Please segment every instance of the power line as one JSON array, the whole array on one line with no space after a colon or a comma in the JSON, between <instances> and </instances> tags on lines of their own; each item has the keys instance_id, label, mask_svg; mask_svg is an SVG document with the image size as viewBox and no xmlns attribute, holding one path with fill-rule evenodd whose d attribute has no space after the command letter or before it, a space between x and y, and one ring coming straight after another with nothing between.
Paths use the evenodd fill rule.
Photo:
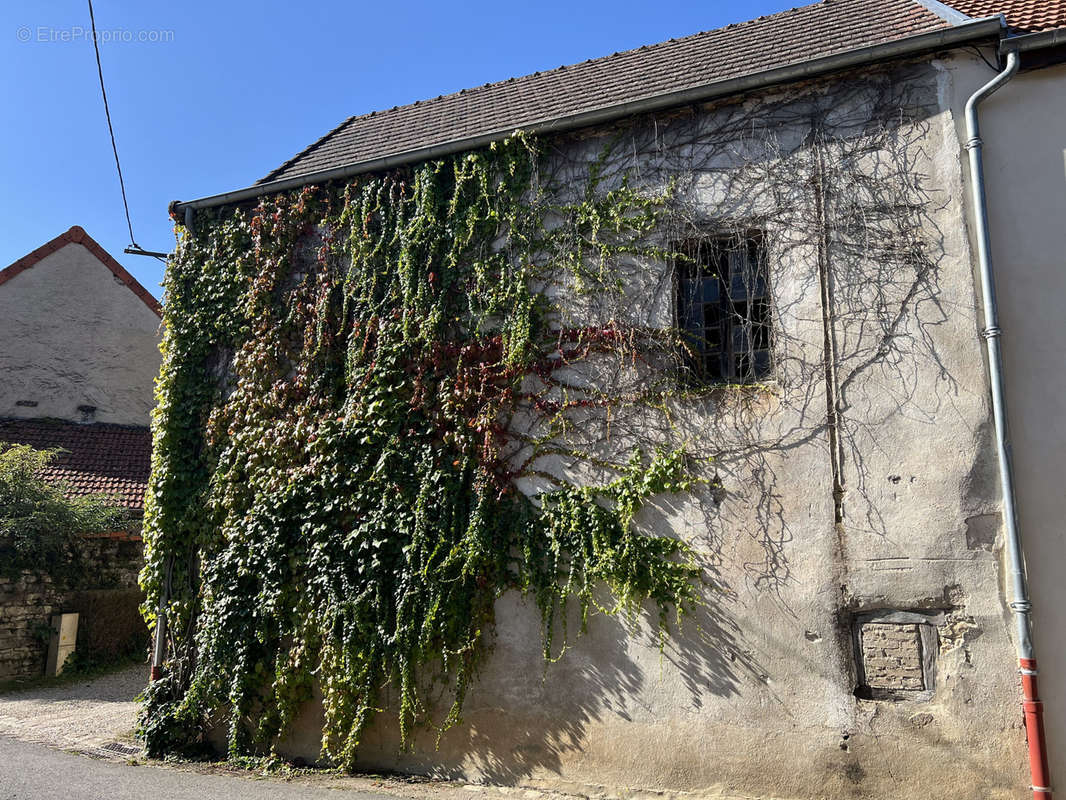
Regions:
<instances>
[{"instance_id":1,"label":"power line","mask_svg":"<svg viewBox=\"0 0 1066 800\"><path fill-rule=\"evenodd\" d=\"M116 165L130 238L131 246L141 249L135 241L120 162L111 119L102 70L100 55L93 11L92 0L88 0L88 5L97 66L102 97Z\"/></svg>"}]
</instances>

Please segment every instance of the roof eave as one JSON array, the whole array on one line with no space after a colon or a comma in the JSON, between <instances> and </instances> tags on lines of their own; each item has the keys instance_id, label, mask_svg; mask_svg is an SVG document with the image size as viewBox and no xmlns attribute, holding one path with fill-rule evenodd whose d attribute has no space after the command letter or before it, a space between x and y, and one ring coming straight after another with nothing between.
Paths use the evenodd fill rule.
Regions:
<instances>
[{"instance_id":1,"label":"roof eave","mask_svg":"<svg viewBox=\"0 0 1066 800\"><path fill-rule=\"evenodd\" d=\"M999 50L1003 54L1013 51L1022 53L1042 49L1066 45L1066 28L1058 28L1045 31L1009 37L1001 41Z\"/></svg>"},{"instance_id":2,"label":"roof eave","mask_svg":"<svg viewBox=\"0 0 1066 800\"><path fill-rule=\"evenodd\" d=\"M818 76L848 68L960 45L987 38L1000 37L1006 28L1003 15L995 15L886 43L876 44L777 68L563 116L531 122L517 127L532 134L559 133L614 121L623 117L685 105ZM171 214L177 215L187 211L240 203L259 197L311 184L319 184L480 148L511 135L515 131L512 127L320 171L265 183L189 201L173 201L170 206Z\"/></svg>"}]
</instances>

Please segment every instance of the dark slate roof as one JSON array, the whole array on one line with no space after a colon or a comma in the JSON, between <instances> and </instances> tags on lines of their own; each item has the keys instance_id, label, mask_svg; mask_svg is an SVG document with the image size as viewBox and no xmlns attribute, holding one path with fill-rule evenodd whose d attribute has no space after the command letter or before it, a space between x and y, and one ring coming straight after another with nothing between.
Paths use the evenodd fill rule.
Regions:
<instances>
[{"instance_id":1,"label":"dark slate roof","mask_svg":"<svg viewBox=\"0 0 1066 800\"><path fill-rule=\"evenodd\" d=\"M258 182L263 183L310 175L325 170L485 134L528 127L536 123L774 69L950 27L953 15L941 6L916 0L823 0L818 3L722 28L522 77L494 83L429 100L350 118Z\"/></svg>"},{"instance_id":2,"label":"dark slate roof","mask_svg":"<svg viewBox=\"0 0 1066 800\"><path fill-rule=\"evenodd\" d=\"M961 12L973 17L988 16L1003 13L1010 29L1018 33L1032 33L1066 27L1066 0L947 0L951 6Z\"/></svg>"},{"instance_id":3,"label":"dark slate roof","mask_svg":"<svg viewBox=\"0 0 1066 800\"><path fill-rule=\"evenodd\" d=\"M48 419L1 419L0 424L0 443L25 444L37 449L61 448L69 452L61 454L41 475L45 480L66 482L72 496L101 492L112 495L120 505L136 511L142 510L150 470L151 436L149 428L131 427L99 423L80 424Z\"/></svg>"}]
</instances>

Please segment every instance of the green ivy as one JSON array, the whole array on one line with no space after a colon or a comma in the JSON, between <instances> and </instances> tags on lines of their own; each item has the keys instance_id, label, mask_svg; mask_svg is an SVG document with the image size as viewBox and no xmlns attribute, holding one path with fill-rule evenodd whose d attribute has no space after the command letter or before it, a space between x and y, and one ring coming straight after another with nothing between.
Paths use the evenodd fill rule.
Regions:
<instances>
[{"instance_id":1,"label":"green ivy","mask_svg":"<svg viewBox=\"0 0 1066 800\"><path fill-rule=\"evenodd\" d=\"M227 713L230 756L271 750L318 686L325 708L323 756L349 768L356 760L361 737L390 694L404 744L421 723L443 731L459 722L465 695L490 644L496 599L514 589L534 599L543 619L545 658L557 656L554 634L575 602L584 621L592 610L635 617L647 600L658 606L660 626L698 600L698 571L685 543L638 532L632 520L649 497L693 487L682 451L633 446L630 461L614 466L614 479L584 483L538 467L538 459L557 445L559 422L576 408L606 408L615 400L603 386L568 395L554 378L559 367L592 357L628 354L640 336L618 324L574 327L541 289L561 279L578 292L621 292L609 265L622 254L657 254L648 240L667 198L645 196L623 181L605 190L594 164L584 196L567 205L537 181L540 158L536 142L519 135L497 146L331 187L306 189L265 199L255 208L200 213L193 231L179 227L179 246L166 278L164 359L155 412L153 469L146 509L146 609L150 618L162 599L171 635L166 677L150 686L141 721L150 754L162 755L197 743L216 712ZM518 435L515 414L538 417L541 434ZM550 482L532 498L515 487L526 476ZM433 700L444 689L449 701L436 715ZM608 605L597 601L602 586L615 598Z\"/></svg>"}]
</instances>

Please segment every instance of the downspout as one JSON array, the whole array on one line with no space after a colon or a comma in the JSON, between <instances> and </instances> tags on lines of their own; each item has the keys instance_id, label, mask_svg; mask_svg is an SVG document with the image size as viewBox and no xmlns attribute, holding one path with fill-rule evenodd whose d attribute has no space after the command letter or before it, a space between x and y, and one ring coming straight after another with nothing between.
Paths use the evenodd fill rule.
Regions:
<instances>
[{"instance_id":1,"label":"downspout","mask_svg":"<svg viewBox=\"0 0 1066 800\"><path fill-rule=\"evenodd\" d=\"M990 248L990 236L978 115L978 105L1013 77L1019 68L1019 55L1015 50L1007 54L1005 69L970 97L965 106L965 117L972 193L977 241L984 324L983 336L986 343L999 473L1001 485L1010 589L1009 607L1013 613L1016 627L1015 641L1023 694L1022 702L1034 800L1047 800L1052 797L1043 721L1043 707L1037 692L1037 667L1031 637L1031 604L1017 520L1013 471L1008 433L998 315Z\"/></svg>"},{"instance_id":2,"label":"downspout","mask_svg":"<svg viewBox=\"0 0 1066 800\"><path fill-rule=\"evenodd\" d=\"M150 673L150 681L154 682L162 678L163 674L162 666L165 659L167 625L166 616L166 610L171 590L171 583L173 563L173 555L168 560L164 585L159 599L155 624L153 649Z\"/></svg>"},{"instance_id":3,"label":"downspout","mask_svg":"<svg viewBox=\"0 0 1066 800\"><path fill-rule=\"evenodd\" d=\"M165 612L163 606L163 602L160 602L157 612L154 634L154 639L153 654L150 671L150 681L154 682L162 678L162 666L165 656L165 647L166 625Z\"/></svg>"}]
</instances>

